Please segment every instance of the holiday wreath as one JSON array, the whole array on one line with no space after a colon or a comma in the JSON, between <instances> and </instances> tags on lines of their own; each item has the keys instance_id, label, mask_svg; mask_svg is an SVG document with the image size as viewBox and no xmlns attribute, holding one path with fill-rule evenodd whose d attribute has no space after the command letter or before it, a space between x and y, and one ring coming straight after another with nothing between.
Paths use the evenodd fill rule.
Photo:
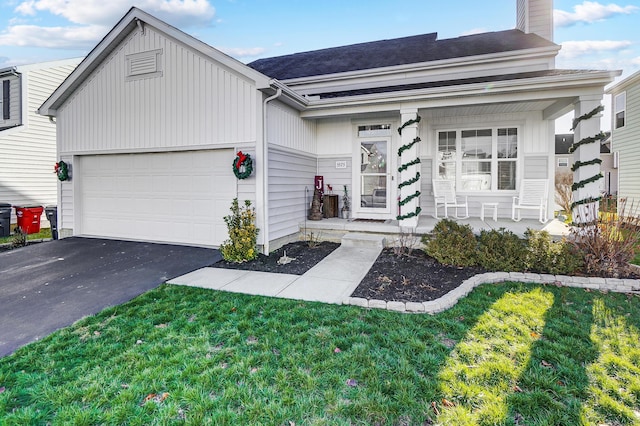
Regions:
<instances>
[{"instance_id":1,"label":"holiday wreath","mask_svg":"<svg viewBox=\"0 0 640 426\"><path fill-rule=\"evenodd\" d=\"M54 171L60 181L64 181L69 180L69 173L68 166L65 161L60 161L56 163L54 167Z\"/></svg>"},{"instance_id":2,"label":"holiday wreath","mask_svg":"<svg viewBox=\"0 0 640 426\"><path fill-rule=\"evenodd\" d=\"M253 163L251 158L249 154L245 154L239 150L233 162L233 171L235 175L238 179L245 179L251 175L253 171Z\"/></svg>"}]
</instances>

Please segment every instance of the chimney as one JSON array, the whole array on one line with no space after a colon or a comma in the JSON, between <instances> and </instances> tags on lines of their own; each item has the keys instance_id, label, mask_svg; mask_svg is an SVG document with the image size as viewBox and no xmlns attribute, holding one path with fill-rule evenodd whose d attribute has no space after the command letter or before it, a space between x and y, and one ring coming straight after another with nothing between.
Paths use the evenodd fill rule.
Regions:
<instances>
[{"instance_id":1,"label":"chimney","mask_svg":"<svg viewBox=\"0 0 640 426\"><path fill-rule=\"evenodd\" d=\"M553 42L553 0L517 0L517 17L516 28L526 33L533 33Z\"/></svg>"}]
</instances>

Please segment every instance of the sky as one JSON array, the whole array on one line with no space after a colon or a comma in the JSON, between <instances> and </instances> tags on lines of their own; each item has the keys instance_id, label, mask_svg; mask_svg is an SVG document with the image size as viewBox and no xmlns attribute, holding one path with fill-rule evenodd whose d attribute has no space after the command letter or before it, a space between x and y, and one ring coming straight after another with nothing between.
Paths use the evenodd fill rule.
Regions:
<instances>
[{"instance_id":1,"label":"sky","mask_svg":"<svg viewBox=\"0 0 640 426\"><path fill-rule=\"evenodd\" d=\"M437 32L439 40L482 32L515 29L516 0L199 0L0 0L0 68L31 63L85 56L127 12L131 6L136 6L245 63L261 58L364 42ZM556 68L622 70L623 74L616 81L629 76L640 69L640 0L554 0L554 41L563 46L556 60ZM570 118L557 122L557 132L566 133L569 129ZM605 114L602 128L610 129L609 117Z\"/></svg>"}]
</instances>

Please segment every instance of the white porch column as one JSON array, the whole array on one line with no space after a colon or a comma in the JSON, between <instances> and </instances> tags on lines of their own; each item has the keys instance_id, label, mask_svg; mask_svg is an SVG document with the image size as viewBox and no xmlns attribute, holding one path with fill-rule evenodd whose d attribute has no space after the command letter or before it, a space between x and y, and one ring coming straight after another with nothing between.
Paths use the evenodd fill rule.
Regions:
<instances>
[{"instance_id":1,"label":"white porch column","mask_svg":"<svg viewBox=\"0 0 640 426\"><path fill-rule=\"evenodd\" d=\"M601 114L599 113L590 118L581 120L575 125L574 134L574 143L577 147L573 153L574 164L579 161L583 163L600 158L600 140L590 143L579 143L586 138L593 138L601 132L600 125ZM583 223L597 219L598 201L575 205L573 212L573 220L577 223ZM580 97L574 105L575 119L590 113L600 106L602 101L602 95L584 97ZM599 179L574 190L573 195L574 202L600 197L600 184ZM574 184L581 185L581 183L600 174L600 164L591 164L578 167L574 172Z\"/></svg>"},{"instance_id":2,"label":"white porch column","mask_svg":"<svg viewBox=\"0 0 640 426\"><path fill-rule=\"evenodd\" d=\"M418 223L418 214L414 214L419 210L419 197L415 196L416 191L420 191L420 178L417 182L399 187L399 204L408 198L413 197L405 204L399 207L399 216L402 216L414 213L411 217L399 220L400 227L415 229ZM418 135L418 123L414 122L402 128L400 136L399 150L402 150L397 161L399 169L405 164L414 161L418 156L418 143L415 142ZM420 170L420 163L409 166L399 174L398 186L407 181L415 180L417 174ZM418 108L401 109L401 125L417 119Z\"/></svg>"}]
</instances>

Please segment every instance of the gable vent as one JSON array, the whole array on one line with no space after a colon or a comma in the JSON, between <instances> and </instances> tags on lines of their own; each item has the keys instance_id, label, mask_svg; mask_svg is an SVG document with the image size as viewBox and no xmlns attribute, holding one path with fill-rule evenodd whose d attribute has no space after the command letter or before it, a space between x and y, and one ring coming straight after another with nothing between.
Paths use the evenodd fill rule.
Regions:
<instances>
[{"instance_id":1,"label":"gable vent","mask_svg":"<svg viewBox=\"0 0 640 426\"><path fill-rule=\"evenodd\" d=\"M128 55L126 57L126 77L128 81L144 78L149 78L162 76L161 57L162 59L162 49L149 51Z\"/></svg>"}]
</instances>

